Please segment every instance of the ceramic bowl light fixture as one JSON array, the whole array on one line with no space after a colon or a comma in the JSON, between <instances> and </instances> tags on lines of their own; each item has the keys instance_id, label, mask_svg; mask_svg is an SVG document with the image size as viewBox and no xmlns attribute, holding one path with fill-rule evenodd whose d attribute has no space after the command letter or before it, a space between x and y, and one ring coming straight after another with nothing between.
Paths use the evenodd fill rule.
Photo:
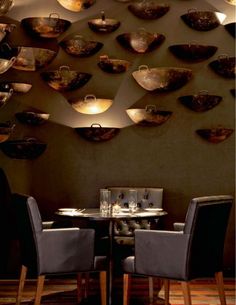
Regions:
<instances>
[{"instance_id":1,"label":"ceramic bowl light fixture","mask_svg":"<svg viewBox=\"0 0 236 305\"><path fill-rule=\"evenodd\" d=\"M17 81L3 81L5 82L0 82L0 91L10 91L8 90L13 89L14 92L19 93L27 93L32 88L32 84L28 83L25 83Z\"/></svg>"},{"instance_id":2,"label":"ceramic bowl light fixture","mask_svg":"<svg viewBox=\"0 0 236 305\"><path fill-rule=\"evenodd\" d=\"M35 126L41 125L45 123L49 118L50 115L48 113L29 111L25 111L21 112L15 113L15 116L19 121L20 122L24 124Z\"/></svg>"},{"instance_id":3,"label":"ceramic bowl light fixture","mask_svg":"<svg viewBox=\"0 0 236 305\"><path fill-rule=\"evenodd\" d=\"M231 36L235 38L236 37L235 32L236 34L236 22L232 22L224 25L225 28Z\"/></svg>"},{"instance_id":4,"label":"ceramic bowl light fixture","mask_svg":"<svg viewBox=\"0 0 236 305\"><path fill-rule=\"evenodd\" d=\"M86 95L82 100L81 98L77 99L71 99L67 101L70 103L74 110L75 110L78 112L85 114L97 114L102 113L109 109L113 102L111 99L100 98L96 98L96 96L92 94L88 94L90 95Z\"/></svg>"},{"instance_id":5,"label":"ceramic bowl light fixture","mask_svg":"<svg viewBox=\"0 0 236 305\"><path fill-rule=\"evenodd\" d=\"M120 59L112 59L107 55L102 55L98 58L100 59L98 63L98 65L104 72L116 74L126 72L130 65L130 62L126 60Z\"/></svg>"},{"instance_id":6,"label":"ceramic bowl light fixture","mask_svg":"<svg viewBox=\"0 0 236 305\"><path fill-rule=\"evenodd\" d=\"M8 101L11 97L13 93L13 89L12 88L7 91L5 90L0 91L0 108L4 106Z\"/></svg>"},{"instance_id":7,"label":"ceramic bowl light fixture","mask_svg":"<svg viewBox=\"0 0 236 305\"><path fill-rule=\"evenodd\" d=\"M4 15L13 7L14 3L14 1L12 0L1 0L0 3L0 16Z\"/></svg>"},{"instance_id":8,"label":"ceramic bowl light fixture","mask_svg":"<svg viewBox=\"0 0 236 305\"><path fill-rule=\"evenodd\" d=\"M77 12L79 12L85 9L87 9L91 7L96 1L97 0L57 0L61 6L62 6L66 9L70 11Z\"/></svg>"},{"instance_id":9,"label":"ceramic bowl light fixture","mask_svg":"<svg viewBox=\"0 0 236 305\"><path fill-rule=\"evenodd\" d=\"M195 9L189 9L187 13L181 16L181 19L191 28L198 31L209 31L214 29L223 23L226 17L226 15L222 13L213 11L198 11Z\"/></svg>"},{"instance_id":10,"label":"ceramic bowl light fixture","mask_svg":"<svg viewBox=\"0 0 236 305\"><path fill-rule=\"evenodd\" d=\"M217 60L215 60L209 63L210 68L216 73L221 76L225 78L227 78L234 79L236 74L236 57L231 57L225 54L221 55L220 55Z\"/></svg>"},{"instance_id":11,"label":"ceramic bowl light fixture","mask_svg":"<svg viewBox=\"0 0 236 305\"><path fill-rule=\"evenodd\" d=\"M4 39L7 34L13 31L16 27L16 25L12 23L0 23L0 42Z\"/></svg>"},{"instance_id":12,"label":"ceramic bowl light fixture","mask_svg":"<svg viewBox=\"0 0 236 305\"><path fill-rule=\"evenodd\" d=\"M5 142L10 136L13 131L13 130L15 126L16 125L12 125L9 123L0 123L0 143Z\"/></svg>"}]
</instances>

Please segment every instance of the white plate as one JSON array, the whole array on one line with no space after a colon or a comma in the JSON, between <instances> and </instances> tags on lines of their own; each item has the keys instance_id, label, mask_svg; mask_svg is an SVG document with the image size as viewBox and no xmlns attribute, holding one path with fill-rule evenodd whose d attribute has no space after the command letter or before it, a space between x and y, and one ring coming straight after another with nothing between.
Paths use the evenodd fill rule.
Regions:
<instances>
[{"instance_id":1,"label":"white plate","mask_svg":"<svg viewBox=\"0 0 236 305\"><path fill-rule=\"evenodd\" d=\"M145 208L145 210L150 212L159 211L163 211L163 209L161 208Z\"/></svg>"},{"instance_id":2,"label":"white plate","mask_svg":"<svg viewBox=\"0 0 236 305\"><path fill-rule=\"evenodd\" d=\"M121 212L129 212L129 208L121 208Z\"/></svg>"}]
</instances>

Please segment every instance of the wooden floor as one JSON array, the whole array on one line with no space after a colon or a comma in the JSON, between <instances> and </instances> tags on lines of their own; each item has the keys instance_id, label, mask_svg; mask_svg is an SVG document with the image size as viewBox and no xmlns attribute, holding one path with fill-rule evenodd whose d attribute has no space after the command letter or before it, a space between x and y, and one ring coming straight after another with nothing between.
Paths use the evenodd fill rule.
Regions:
<instances>
[{"instance_id":1,"label":"wooden floor","mask_svg":"<svg viewBox=\"0 0 236 305\"><path fill-rule=\"evenodd\" d=\"M41 305L73 305L77 304L76 299L76 281L73 279L50 279L45 282L44 294ZM192 281L191 288L192 301L193 305L218 305L220 304L214 280L208 279L210 280L202 280ZM148 300L148 281L144 278L137 277L132 280L131 302L130 305L146 305L151 303ZM15 299L18 281L14 280L0 280L0 305L11 305L15 304ZM100 305L99 297L98 282L96 278L90 278L90 289L88 298L84 300L81 304L92 305ZM184 305L180 284L177 282L171 282L170 293L170 305ZM235 305L235 283L234 279L225 279L225 291L227 299L227 305ZM34 296L35 282L34 280L29 280L26 285L22 304L27 305L32 305ZM122 305L122 278L115 279L114 290L114 305ZM161 290L158 296L155 292L155 299L153 304L163 304L163 291Z\"/></svg>"}]
</instances>

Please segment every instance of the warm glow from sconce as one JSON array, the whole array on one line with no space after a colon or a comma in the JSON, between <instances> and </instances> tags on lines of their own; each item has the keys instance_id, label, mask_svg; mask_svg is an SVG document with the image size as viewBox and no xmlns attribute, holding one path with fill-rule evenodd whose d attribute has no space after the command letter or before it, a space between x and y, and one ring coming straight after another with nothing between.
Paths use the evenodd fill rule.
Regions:
<instances>
[{"instance_id":1,"label":"warm glow from sconce","mask_svg":"<svg viewBox=\"0 0 236 305\"><path fill-rule=\"evenodd\" d=\"M95 0L57 0L60 4L61 5L68 10L75 12L78 12L88 8L95 3Z\"/></svg>"},{"instance_id":2,"label":"warm glow from sconce","mask_svg":"<svg viewBox=\"0 0 236 305\"><path fill-rule=\"evenodd\" d=\"M113 101L109 99L97 98L93 95L86 95L84 99L74 100L75 101L70 100L69 102L74 109L78 112L85 114L97 114L105 112L108 108L112 105Z\"/></svg>"},{"instance_id":3,"label":"warm glow from sconce","mask_svg":"<svg viewBox=\"0 0 236 305\"><path fill-rule=\"evenodd\" d=\"M225 2L232 5L236 5L236 0L224 0Z\"/></svg>"},{"instance_id":4,"label":"warm glow from sconce","mask_svg":"<svg viewBox=\"0 0 236 305\"><path fill-rule=\"evenodd\" d=\"M3 15L5 15L12 7L14 3L13 0L1 0L0 3L0 16Z\"/></svg>"},{"instance_id":5,"label":"warm glow from sconce","mask_svg":"<svg viewBox=\"0 0 236 305\"><path fill-rule=\"evenodd\" d=\"M227 15L219 12L215 12L215 15L218 20L220 24L224 24L223 23L227 16L225 16Z\"/></svg>"}]
</instances>

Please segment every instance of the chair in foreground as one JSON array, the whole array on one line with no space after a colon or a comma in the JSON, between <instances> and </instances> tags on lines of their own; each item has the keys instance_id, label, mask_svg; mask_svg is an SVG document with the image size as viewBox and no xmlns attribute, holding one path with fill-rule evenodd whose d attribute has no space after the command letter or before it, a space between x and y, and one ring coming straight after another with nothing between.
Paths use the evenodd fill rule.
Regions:
<instances>
[{"instance_id":1,"label":"chair in foreground","mask_svg":"<svg viewBox=\"0 0 236 305\"><path fill-rule=\"evenodd\" d=\"M50 275L77 274L78 294L78 302L82 301L80 290L82 278L80 274L90 272L99 272L100 277L101 299L101 304L106 305L106 257L102 256L94 256L95 233L93 229L65 228L53 228L44 229L36 200L32 197L18 194L13 194L13 203L16 211L22 256L22 263L20 279L17 297L16 305L20 304L24 287L26 276L28 270L37 275L37 286L34 305L40 305L44 284L45 276Z\"/></svg>"},{"instance_id":2,"label":"chair in foreground","mask_svg":"<svg viewBox=\"0 0 236 305\"><path fill-rule=\"evenodd\" d=\"M228 195L220 195L195 198L191 200L182 231L135 230L135 256L128 257L123 261L124 278L123 305L128 305L129 287L132 274L137 274L162 278L164 283L165 297L165 305L169 304L169 279L181 281L184 297L185 305L191 305L191 299L189 283L192 279L215 276L219 294L221 305L226 305L226 301L223 284L223 252L225 236L231 207L233 201L233 197Z\"/></svg>"}]
</instances>

